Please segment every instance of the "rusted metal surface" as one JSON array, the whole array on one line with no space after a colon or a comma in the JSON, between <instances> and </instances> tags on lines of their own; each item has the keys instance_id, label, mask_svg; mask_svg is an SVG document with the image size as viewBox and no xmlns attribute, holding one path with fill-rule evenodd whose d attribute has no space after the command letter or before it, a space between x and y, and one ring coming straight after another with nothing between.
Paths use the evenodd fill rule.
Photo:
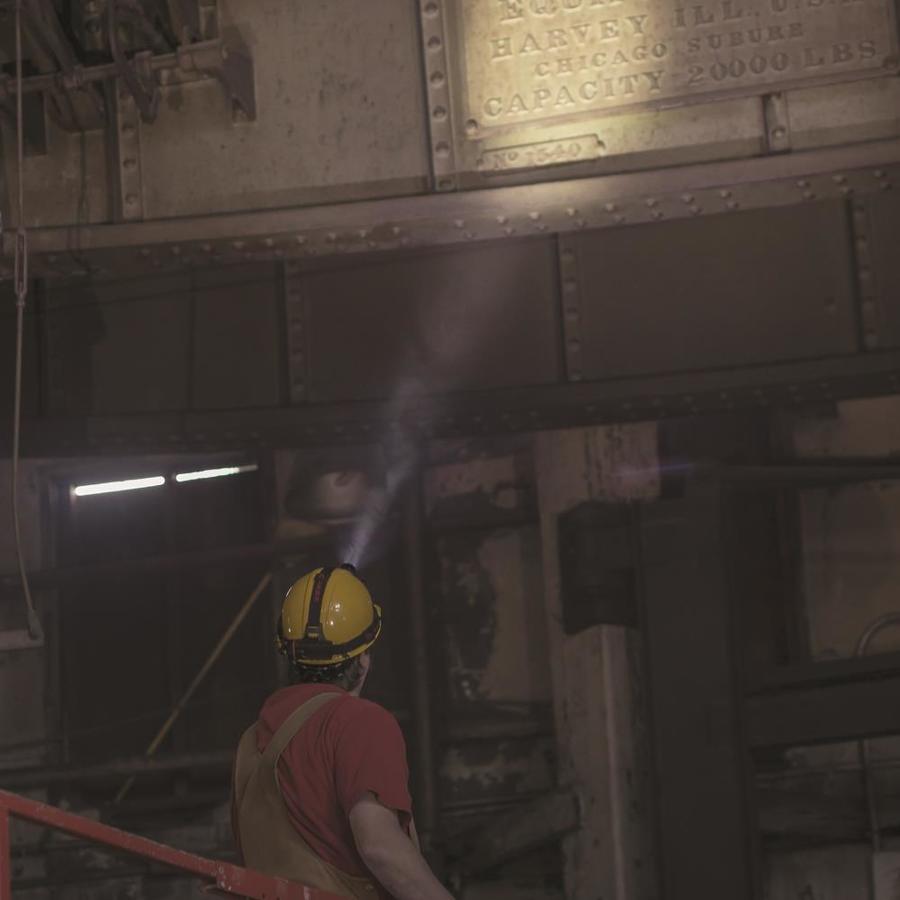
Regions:
<instances>
[{"instance_id":1,"label":"rusted metal surface","mask_svg":"<svg viewBox=\"0 0 900 900\"><path fill-rule=\"evenodd\" d=\"M441 596L440 615L442 626L443 654L447 668L451 702L458 707L481 703L538 704L549 701L548 672L541 648L547 648L540 615L538 545L537 531L533 525L513 529L462 532L439 537L437 544L441 567Z\"/></svg>"},{"instance_id":2,"label":"rusted metal surface","mask_svg":"<svg viewBox=\"0 0 900 900\"><path fill-rule=\"evenodd\" d=\"M425 487L429 545L435 565L433 597L433 650L437 655L434 683L444 715L434 725L441 736L439 786L448 867L458 876L471 851L460 829L484 850L483 841L472 830L488 824L498 813L517 820L528 811L531 800L554 787L555 751L549 705L547 646L541 607L539 552L534 519L533 475L528 441L458 442L432 446L432 465L426 470ZM494 876L497 891L519 894L520 881L556 882L559 878L559 860L551 853L516 860ZM484 863L466 875L504 861L487 853ZM479 896L467 876L463 896Z\"/></svg>"},{"instance_id":3,"label":"rusted metal surface","mask_svg":"<svg viewBox=\"0 0 900 900\"><path fill-rule=\"evenodd\" d=\"M552 737L509 741L491 741L464 743L447 749L443 754L439 768L442 806L444 810L473 809L486 805L531 799L535 795L552 789L554 785L554 742Z\"/></svg>"},{"instance_id":4,"label":"rusted metal surface","mask_svg":"<svg viewBox=\"0 0 900 900\"><path fill-rule=\"evenodd\" d=\"M510 814L494 818L488 826L458 839L458 854L461 858L459 869L464 876L471 876L493 868L559 840L579 826L579 801L577 795L569 791L561 791L537 798Z\"/></svg>"}]
</instances>

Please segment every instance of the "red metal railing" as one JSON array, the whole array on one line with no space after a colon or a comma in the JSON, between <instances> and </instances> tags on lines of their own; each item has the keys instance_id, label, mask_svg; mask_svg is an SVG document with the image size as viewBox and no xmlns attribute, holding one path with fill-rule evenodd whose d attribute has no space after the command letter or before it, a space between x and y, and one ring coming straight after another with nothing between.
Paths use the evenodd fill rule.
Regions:
<instances>
[{"instance_id":1,"label":"red metal railing","mask_svg":"<svg viewBox=\"0 0 900 900\"><path fill-rule=\"evenodd\" d=\"M169 867L205 881L218 892L252 900L339 900L334 894L266 875L234 865L197 856L12 793L0 790L0 900L12 900L9 828L9 816L23 819Z\"/></svg>"}]
</instances>

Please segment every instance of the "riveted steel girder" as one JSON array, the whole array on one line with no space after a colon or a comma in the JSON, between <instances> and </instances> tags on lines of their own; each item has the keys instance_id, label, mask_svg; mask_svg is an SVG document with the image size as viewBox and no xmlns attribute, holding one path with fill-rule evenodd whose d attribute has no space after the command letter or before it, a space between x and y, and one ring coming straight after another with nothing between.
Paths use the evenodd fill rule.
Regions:
<instances>
[{"instance_id":1,"label":"riveted steel girder","mask_svg":"<svg viewBox=\"0 0 900 900\"><path fill-rule=\"evenodd\" d=\"M487 436L622 421L646 420L769 407L791 408L828 405L843 399L900 393L900 351L894 350L791 363L708 372L472 392L420 399L402 411L403 427L424 439L463 436ZM23 452L33 457L143 453L165 450L209 451L254 445L311 446L372 443L384 439L396 417L396 407L379 401L259 409L93 417L73 419L49 418L27 422L23 434Z\"/></svg>"},{"instance_id":2,"label":"riveted steel girder","mask_svg":"<svg viewBox=\"0 0 900 900\"><path fill-rule=\"evenodd\" d=\"M316 259L339 255L503 239L545 233L561 233L795 204L830 198L848 198L893 189L900 184L900 140L885 140L819 150L537 184L330 205L79 227L39 228L30 232L34 271L45 276L78 274L83 272L158 271L252 259ZM11 268L12 234L3 237L4 266Z\"/></svg>"}]
</instances>

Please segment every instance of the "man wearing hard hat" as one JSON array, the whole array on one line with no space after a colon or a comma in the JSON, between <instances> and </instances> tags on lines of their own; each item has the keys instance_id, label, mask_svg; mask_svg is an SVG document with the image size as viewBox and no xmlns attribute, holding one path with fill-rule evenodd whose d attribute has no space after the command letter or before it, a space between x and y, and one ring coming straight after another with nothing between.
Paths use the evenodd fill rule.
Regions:
<instances>
[{"instance_id":1,"label":"man wearing hard hat","mask_svg":"<svg viewBox=\"0 0 900 900\"><path fill-rule=\"evenodd\" d=\"M319 568L297 581L285 596L277 632L278 648L290 661L294 684L275 692L264 704L257 722L241 737L234 773L233 813L235 834L245 866L350 898L392 897L396 900L451 900L418 850L411 811L405 743L396 719L386 709L359 697L371 663L370 650L382 631L382 611L350 566L333 569Z\"/></svg>"}]
</instances>

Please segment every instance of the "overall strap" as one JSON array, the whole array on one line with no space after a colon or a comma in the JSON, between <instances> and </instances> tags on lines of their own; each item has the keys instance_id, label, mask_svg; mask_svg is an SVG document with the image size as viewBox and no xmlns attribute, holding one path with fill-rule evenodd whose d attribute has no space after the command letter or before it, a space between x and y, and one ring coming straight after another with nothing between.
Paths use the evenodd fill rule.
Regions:
<instances>
[{"instance_id":1,"label":"overall strap","mask_svg":"<svg viewBox=\"0 0 900 900\"><path fill-rule=\"evenodd\" d=\"M327 692L316 696L304 703L289 716L275 733L260 757L260 764L267 766L274 769L278 762L279 758L289 743L313 714L324 706L343 695L337 692Z\"/></svg>"}]
</instances>

